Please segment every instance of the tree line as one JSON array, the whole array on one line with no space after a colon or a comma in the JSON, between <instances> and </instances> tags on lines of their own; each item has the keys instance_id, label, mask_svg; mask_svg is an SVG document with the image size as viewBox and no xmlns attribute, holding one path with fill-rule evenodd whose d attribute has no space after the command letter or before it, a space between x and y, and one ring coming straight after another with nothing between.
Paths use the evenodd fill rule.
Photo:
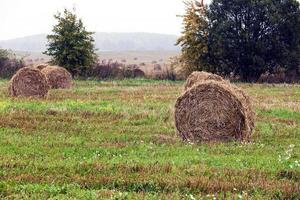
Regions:
<instances>
[{"instance_id":1,"label":"tree line","mask_svg":"<svg viewBox=\"0 0 300 200\"><path fill-rule=\"evenodd\" d=\"M208 6L190 0L185 2L186 8L186 12L183 18L184 31L178 41L178 45L182 46L182 53L180 59L183 71L187 75L194 71L199 71L203 70L219 74L225 76L235 76L244 81L256 81L263 74L267 72L271 73L275 73L280 70L286 72L292 72L300 76L300 6L297 0L215 0Z\"/></svg>"},{"instance_id":2,"label":"tree line","mask_svg":"<svg viewBox=\"0 0 300 200\"><path fill-rule=\"evenodd\" d=\"M206 71L219 74L225 76L233 76L238 78L243 81L256 81L262 74L266 73L287 72L295 74L300 78L300 3L296 0L213 0L209 6L194 0L187 0L185 3L186 11L183 17L183 31L181 36L176 44L181 46L181 54L179 59L179 63L182 73L187 76L194 71ZM57 23L52 30L52 34L47 36L48 41L47 48L48 49L43 53L52 57L50 63L64 67L68 70L75 76L87 76L89 69L97 64L98 60L94 43L93 32L87 31L81 19L73 12L66 9L54 15Z\"/></svg>"}]
</instances>

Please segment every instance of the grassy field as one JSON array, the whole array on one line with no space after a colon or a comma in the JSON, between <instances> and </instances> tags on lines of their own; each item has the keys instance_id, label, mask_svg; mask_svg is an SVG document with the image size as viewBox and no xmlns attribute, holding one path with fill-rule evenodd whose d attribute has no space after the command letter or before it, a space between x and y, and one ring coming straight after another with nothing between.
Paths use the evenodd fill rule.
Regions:
<instances>
[{"instance_id":1,"label":"grassy field","mask_svg":"<svg viewBox=\"0 0 300 200\"><path fill-rule=\"evenodd\" d=\"M175 82L144 80L132 80L97 82L93 81L76 81L74 89L51 91L47 99L33 99L11 98L7 95L7 80L0 80L0 198L7 199L170 199L300 199L300 85L262 85L240 84L252 97L256 114L256 126L251 143L243 144L237 143L185 144L177 137L173 121L173 107L176 99L182 90L183 82Z\"/></svg>"}]
</instances>

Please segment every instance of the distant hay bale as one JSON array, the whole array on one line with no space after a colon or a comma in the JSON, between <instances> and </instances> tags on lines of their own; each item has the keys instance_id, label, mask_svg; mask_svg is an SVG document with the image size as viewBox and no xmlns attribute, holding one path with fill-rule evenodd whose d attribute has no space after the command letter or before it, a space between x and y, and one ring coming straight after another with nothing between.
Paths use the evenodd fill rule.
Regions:
<instances>
[{"instance_id":1,"label":"distant hay bale","mask_svg":"<svg viewBox=\"0 0 300 200\"><path fill-rule=\"evenodd\" d=\"M50 88L53 89L66 89L71 88L72 84L72 75L64 68L57 66L48 66L41 70L41 71L46 77L48 83Z\"/></svg>"},{"instance_id":2,"label":"distant hay bale","mask_svg":"<svg viewBox=\"0 0 300 200\"><path fill-rule=\"evenodd\" d=\"M46 78L39 70L27 67L23 67L25 68L20 69L12 78L10 82L9 91L10 95L15 97L19 96L28 97L43 97L47 95L49 87L48 86Z\"/></svg>"},{"instance_id":3,"label":"distant hay bale","mask_svg":"<svg viewBox=\"0 0 300 200\"><path fill-rule=\"evenodd\" d=\"M47 67L49 65L44 63L42 64L38 64L33 66L33 68L40 70L41 70Z\"/></svg>"},{"instance_id":4,"label":"distant hay bale","mask_svg":"<svg viewBox=\"0 0 300 200\"><path fill-rule=\"evenodd\" d=\"M194 142L217 141L225 141L238 140L243 141L248 140L252 133L254 125L254 114L252 111L250 99L242 90L226 82L210 81L203 81L205 82L200 82L188 90L184 92L184 94L178 98L175 107L175 121L176 127L181 137L185 140Z\"/></svg>"},{"instance_id":5,"label":"distant hay bale","mask_svg":"<svg viewBox=\"0 0 300 200\"><path fill-rule=\"evenodd\" d=\"M185 90L187 90L189 89L200 81L207 81L211 80L218 81L225 81L221 76L214 74L202 71L200 72L196 71L198 72L194 72L187 78L184 88L185 86Z\"/></svg>"}]
</instances>

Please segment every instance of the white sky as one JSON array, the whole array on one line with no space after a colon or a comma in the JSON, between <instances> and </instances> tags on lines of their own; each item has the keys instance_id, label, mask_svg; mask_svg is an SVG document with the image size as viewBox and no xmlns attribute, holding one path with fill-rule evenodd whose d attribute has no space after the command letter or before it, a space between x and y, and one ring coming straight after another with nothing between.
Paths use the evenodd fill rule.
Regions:
<instances>
[{"instance_id":1,"label":"white sky","mask_svg":"<svg viewBox=\"0 0 300 200\"><path fill-rule=\"evenodd\" d=\"M181 26L182 19L176 16L184 13L184 5L182 0L0 0L0 40L4 40L36 34L45 33L50 33L55 22L53 16L57 11L61 11L65 8L71 9L75 6L76 12L83 20L89 31L102 32L150 32L155 33L180 34L182 25ZM206 0L208 3L210 0Z\"/></svg>"}]
</instances>

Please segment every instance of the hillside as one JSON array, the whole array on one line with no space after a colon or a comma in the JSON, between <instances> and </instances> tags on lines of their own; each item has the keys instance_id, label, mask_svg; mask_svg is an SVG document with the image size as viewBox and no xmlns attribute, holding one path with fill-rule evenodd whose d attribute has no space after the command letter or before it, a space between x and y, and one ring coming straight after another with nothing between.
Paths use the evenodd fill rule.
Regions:
<instances>
[{"instance_id":1,"label":"hillside","mask_svg":"<svg viewBox=\"0 0 300 200\"><path fill-rule=\"evenodd\" d=\"M173 35L150 33L107 33L97 32L94 36L97 50L98 49L101 51L175 51L179 50L179 47L175 46L176 41L178 36ZM0 47L2 48L15 50L20 51L40 52L45 50L46 44L46 34L38 34L40 35L27 36L27 37L12 39L10 40L0 41Z\"/></svg>"}]
</instances>

